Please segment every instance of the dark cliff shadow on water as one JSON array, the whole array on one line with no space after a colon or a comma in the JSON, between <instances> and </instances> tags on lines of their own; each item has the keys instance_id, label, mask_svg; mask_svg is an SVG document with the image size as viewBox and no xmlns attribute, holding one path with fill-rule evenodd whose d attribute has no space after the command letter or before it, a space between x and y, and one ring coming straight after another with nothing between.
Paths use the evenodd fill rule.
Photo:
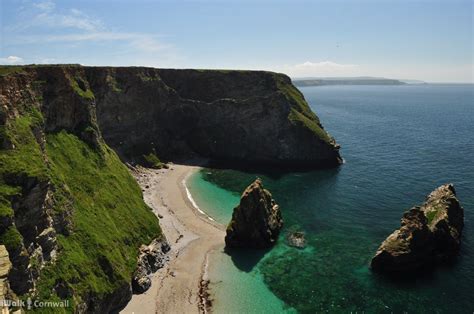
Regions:
<instances>
[{"instance_id":1,"label":"dark cliff shadow on water","mask_svg":"<svg viewBox=\"0 0 474 314\"><path fill-rule=\"evenodd\" d=\"M322 171L336 174L344 164L323 164L318 167L305 165L301 165L285 166L276 164L259 162L257 163L251 163L243 161L229 160L215 160L199 157L194 158L181 158L170 160L172 163L215 169L227 169L236 170L244 173L253 174L259 174L277 180L290 173L307 173L317 171L317 172Z\"/></svg>"},{"instance_id":2,"label":"dark cliff shadow on water","mask_svg":"<svg viewBox=\"0 0 474 314\"><path fill-rule=\"evenodd\" d=\"M271 250L271 248L263 249L257 249L235 248L224 248L224 252L231 257L232 261L237 268L242 271L247 272L251 272L258 263L265 255L265 254Z\"/></svg>"}]
</instances>

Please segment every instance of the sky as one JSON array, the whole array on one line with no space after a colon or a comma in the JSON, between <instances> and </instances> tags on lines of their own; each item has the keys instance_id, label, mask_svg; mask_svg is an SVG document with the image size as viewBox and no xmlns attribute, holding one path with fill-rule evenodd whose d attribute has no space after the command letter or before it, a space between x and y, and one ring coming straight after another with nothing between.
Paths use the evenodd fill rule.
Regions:
<instances>
[{"instance_id":1,"label":"sky","mask_svg":"<svg viewBox=\"0 0 474 314\"><path fill-rule=\"evenodd\" d=\"M96 0L0 0L0 64L78 63L83 65L146 66L170 68L242 69L278 71L296 77L372 76L405 79L415 79L430 82L474 82L473 0L378 0L288 1L210 0L206 1Z\"/></svg>"}]
</instances>

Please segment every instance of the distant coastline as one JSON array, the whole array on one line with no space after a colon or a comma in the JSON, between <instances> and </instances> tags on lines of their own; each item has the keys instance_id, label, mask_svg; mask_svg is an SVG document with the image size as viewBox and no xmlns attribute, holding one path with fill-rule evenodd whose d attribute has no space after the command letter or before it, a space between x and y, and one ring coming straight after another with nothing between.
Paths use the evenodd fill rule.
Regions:
<instances>
[{"instance_id":1,"label":"distant coastline","mask_svg":"<svg viewBox=\"0 0 474 314\"><path fill-rule=\"evenodd\" d=\"M395 85L418 84L426 84L422 81L404 80L391 79L375 77L331 77L327 78L297 78L293 79L293 84L299 87L312 86L341 85Z\"/></svg>"}]
</instances>

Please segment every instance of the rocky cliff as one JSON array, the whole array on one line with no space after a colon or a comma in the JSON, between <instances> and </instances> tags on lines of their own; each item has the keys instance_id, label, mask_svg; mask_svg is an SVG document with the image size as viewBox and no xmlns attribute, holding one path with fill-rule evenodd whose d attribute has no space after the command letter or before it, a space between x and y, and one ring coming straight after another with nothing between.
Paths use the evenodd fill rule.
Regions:
<instances>
[{"instance_id":1,"label":"rocky cliff","mask_svg":"<svg viewBox=\"0 0 474 314\"><path fill-rule=\"evenodd\" d=\"M264 189L261 180L257 179L250 185L246 188L241 197L240 204L234 208L231 222L227 227L225 241L227 248L236 248L240 247L247 248L265 248L273 246L278 238L280 231L283 226L283 221L279 207L272 198L272 196L268 190Z\"/></svg>"},{"instance_id":2,"label":"rocky cliff","mask_svg":"<svg viewBox=\"0 0 474 314\"><path fill-rule=\"evenodd\" d=\"M170 160L199 156L230 165L249 165L289 167L329 167L338 165L341 161L337 146L332 138L324 130L317 117L310 109L303 96L292 84L288 76L269 72L245 71L217 71L175 70L144 68L115 68L91 67L85 69L87 80L96 100L98 125L107 143L124 158L135 158L154 150L161 159Z\"/></svg>"},{"instance_id":3,"label":"rocky cliff","mask_svg":"<svg viewBox=\"0 0 474 314\"><path fill-rule=\"evenodd\" d=\"M80 67L42 67L38 68L10 68L0 71L0 210L0 243L6 247L12 266L8 274L8 281L13 292L23 299L29 297L43 301L54 299L68 299L76 312L104 313L119 309L130 299L132 291L131 282L138 263L137 256L140 245L150 243L153 239L162 237L157 219L143 201L140 189L114 151L108 147L102 138L97 124L95 99L87 82L84 69Z\"/></svg>"},{"instance_id":4,"label":"rocky cliff","mask_svg":"<svg viewBox=\"0 0 474 314\"><path fill-rule=\"evenodd\" d=\"M0 244L6 245L12 265L8 277L12 290L21 297L70 299L77 312L106 312L115 310L127 302L132 292L132 278L135 292L146 289L148 272L157 268L161 262L145 263L141 255L160 252L149 248L147 254L139 250L141 245L163 240L157 220L142 200L141 191L121 161L142 161L148 159L173 161L198 157L235 165L269 165L288 168L297 167L333 167L341 162L337 144L325 131L301 94L286 76L270 72L171 70L147 68L84 67L76 65L0 67Z\"/></svg>"},{"instance_id":5,"label":"rocky cliff","mask_svg":"<svg viewBox=\"0 0 474 314\"><path fill-rule=\"evenodd\" d=\"M419 207L414 207L404 214L401 221L401 227L395 231L382 243L371 262L372 269L381 272L405 272L414 271L428 265L454 257L459 250L464 220L463 210L456 196L455 190L452 184L446 184L438 188L429 194L425 202Z\"/></svg>"}]
</instances>

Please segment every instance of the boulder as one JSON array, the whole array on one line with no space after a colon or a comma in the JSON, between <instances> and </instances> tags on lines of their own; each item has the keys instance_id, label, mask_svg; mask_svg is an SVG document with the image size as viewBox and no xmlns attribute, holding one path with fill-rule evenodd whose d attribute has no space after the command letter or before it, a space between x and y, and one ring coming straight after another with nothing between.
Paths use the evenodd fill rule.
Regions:
<instances>
[{"instance_id":1,"label":"boulder","mask_svg":"<svg viewBox=\"0 0 474 314\"><path fill-rule=\"evenodd\" d=\"M401 227L386 238L377 251L371 262L371 268L375 271L390 273L415 271L424 266L432 265L439 261L449 259L455 256L459 250L464 220L463 208L461 207L452 184L447 184L441 186L428 195L425 202L419 207L414 207L404 214L401 220Z\"/></svg>"},{"instance_id":2,"label":"boulder","mask_svg":"<svg viewBox=\"0 0 474 314\"><path fill-rule=\"evenodd\" d=\"M227 227L225 241L226 247L265 248L274 245L278 238L279 233L283 225L283 221L279 207L272 198L271 193L263 188L261 179L256 179L251 185L246 188L241 197L240 204L234 208L232 218Z\"/></svg>"},{"instance_id":3,"label":"boulder","mask_svg":"<svg viewBox=\"0 0 474 314\"><path fill-rule=\"evenodd\" d=\"M149 246L143 245L140 249L138 259L137 268L132 279L132 293L139 294L143 293L149 289L151 285L151 280L150 275L165 265L169 258L166 254L170 251L170 247L166 240L154 239Z\"/></svg>"}]
</instances>

